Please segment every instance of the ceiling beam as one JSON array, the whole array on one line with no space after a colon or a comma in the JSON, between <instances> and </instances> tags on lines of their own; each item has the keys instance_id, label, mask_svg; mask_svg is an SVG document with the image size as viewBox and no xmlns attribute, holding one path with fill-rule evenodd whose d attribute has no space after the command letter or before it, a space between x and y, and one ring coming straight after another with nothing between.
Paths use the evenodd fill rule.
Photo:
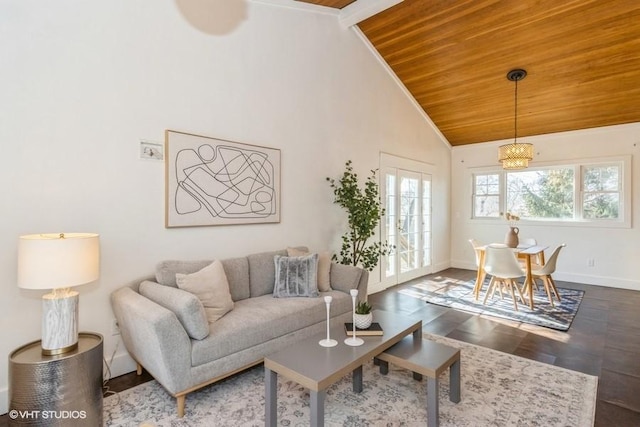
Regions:
<instances>
[{"instance_id":1,"label":"ceiling beam","mask_svg":"<svg viewBox=\"0 0 640 427\"><path fill-rule=\"evenodd\" d=\"M334 8L308 3L295 0L251 0L251 2L286 8L330 15L335 16L339 16L339 10Z\"/></svg>"},{"instance_id":2,"label":"ceiling beam","mask_svg":"<svg viewBox=\"0 0 640 427\"><path fill-rule=\"evenodd\" d=\"M395 5L400 3L405 0L358 0L340 10L339 21L342 26L346 28L353 26Z\"/></svg>"}]
</instances>

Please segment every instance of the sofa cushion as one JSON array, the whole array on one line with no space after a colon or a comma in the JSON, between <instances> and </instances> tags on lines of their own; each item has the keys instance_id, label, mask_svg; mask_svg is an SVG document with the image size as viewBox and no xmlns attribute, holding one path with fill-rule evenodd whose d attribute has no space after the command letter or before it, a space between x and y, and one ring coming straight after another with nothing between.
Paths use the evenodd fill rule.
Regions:
<instances>
[{"instance_id":1,"label":"sofa cushion","mask_svg":"<svg viewBox=\"0 0 640 427\"><path fill-rule=\"evenodd\" d=\"M333 263L331 265L331 285L334 290L339 290L348 294L351 289L358 288L358 285L363 272L362 269L351 266Z\"/></svg>"},{"instance_id":2,"label":"sofa cushion","mask_svg":"<svg viewBox=\"0 0 640 427\"><path fill-rule=\"evenodd\" d=\"M176 280L179 288L192 293L198 297L202 303L209 323L215 322L234 308L234 304L229 291L229 287L222 263L217 260L198 272L190 274L186 274L176 273Z\"/></svg>"},{"instance_id":3,"label":"sofa cushion","mask_svg":"<svg viewBox=\"0 0 640 427\"><path fill-rule=\"evenodd\" d=\"M327 292L331 290L330 281L331 255L328 251L323 252L319 252L318 255L317 282L317 287L320 292ZM289 257L296 256L303 256L310 253L306 250L302 250L297 248L287 247L287 253Z\"/></svg>"},{"instance_id":4,"label":"sofa cushion","mask_svg":"<svg viewBox=\"0 0 640 427\"><path fill-rule=\"evenodd\" d=\"M286 256L287 254L286 250L282 250L248 255L247 257L249 266L250 292L251 298L273 293L275 278L275 273L274 256L278 255L282 256Z\"/></svg>"},{"instance_id":5,"label":"sofa cushion","mask_svg":"<svg viewBox=\"0 0 640 427\"><path fill-rule=\"evenodd\" d=\"M251 297L250 296L249 263L246 257L225 259L221 260L229 285L230 291L233 301L237 301Z\"/></svg>"},{"instance_id":6,"label":"sofa cushion","mask_svg":"<svg viewBox=\"0 0 640 427\"><path fill-rule=\"evenodd\" d=\"M152 301L173 312L183 326L188 335L192 338L198 340L205 338L209 335L209 326L204 307L198 298L193 294L173 287L165 286L149 281L143 281L139 287L139 293Z\"/></svg>"},{"instance_id":7,"label":"sofa cushion","mask_svg":"<svg viewBox=\"0 0 640 427\"><path fill-rule=\"evenodd\" d=\"M221 260L229 284L229 288L233 301L244 299L250 297L249 280L249 269L247 257L240 257ZM176 274L191 274L199 271L212 263L212 260L183 261L181 260L167 260L159 263L156 267L156 281L160 284L168 286L177 287L176 278Z\"/></svg>"},{"instance_id":8,"label":"sofa cushion","mask_svg":"<svg viewBox=\"0 0 640 427\"><path fill-rule=\"evenodd\" d=\"M212 260L183 261L181 260L166 260L157 264L156 269L156 280L159 284L167 286L177 287L176 278L176 273L187 274L191 274L199 271L211 264Z\"/></svg>"},{"instance_id":9,"label":"sofa cushion","mask_svg":"<svg viewBox=\"0 0 640 427\"><path fill-rule=\"evenodd\" d=\"M310 254L305 256L293 257L286 257L277 255L274 257L275 273L275 280L273 296L276 298L299 297L318 297L317 280L317 274L318 254Z\"/></svg>"},{"instance_id":10,"label":"sofa cushion","mask_svg":"<svg viewBox=\"0 0 640 427\"><path fill-rule=\"evenodd\" d=\"M287 298L283 299L273 298L270 294L259 297L246 299L237 302L234 309L210 327L210 335L204 340L192 342L192 365L197 366L227 356L298 330L326 320L326 308L323 298ZM339 291L331 291L320 295L331 295L333 299L331 305L331 316L335 317L342 314L351 312L352 302L349 295Z\"/></svg>"}]
</instances>

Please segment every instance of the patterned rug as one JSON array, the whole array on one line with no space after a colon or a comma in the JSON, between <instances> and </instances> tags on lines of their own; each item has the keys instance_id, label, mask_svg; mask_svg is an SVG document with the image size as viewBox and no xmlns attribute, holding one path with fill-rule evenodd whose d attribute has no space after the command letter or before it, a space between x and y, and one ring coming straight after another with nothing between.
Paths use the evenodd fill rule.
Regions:
<instances>
[{"instance_id":1,"label":"patterned rug","mask_svg":"<svg viewBox=\"0 0 640 427\"><path fill-rule=\"evenodd\" d=\"M562 331L568 330L577 312L585 291L562 288L557 288L562 301L554 300L554 308L550 303L544 289L540 284L538 290L534 292L534 309L532 310L518 299L518 312L514 308L513 301L510 294L505 294L503 300L497 291L492 298L488 299L486 305L482 304L488 284L487 280L478 300L475 300L473 293L474 282L440 282L432 281L420 284L421 299L429 303L440 305L474 313L502 318L546 327Z\"/></svg>"},{"instance_id":2,"label":"patterned rug","mask_svg":"<svg viewBox=\"0 0 640 427\"><path fill-rule=\"evenodd\" d=\"M440 427L515 426L593 426L597 391L597 377L545 364L443 337L424 334L425 338L461 349L461 402L456 404L449 401L449 383L448 372L440 377ZM260 365L226 380L189 394L186 401L186 416L181 419L176 417L176 403L157 382L152 381L104 399L104 426L184 427L201 426L264 426L264 371ZM427 417L426 408L426 380L416 382L407 371L395 368L391 364L388 376L380 375L376 366L370 361L363 368L363 393L352 393L351 375L346 376L328 389L325 404L325 426L410 426L425 426ZM309 392L297 384L278 377L278 426L309 426Z\"/></svg>"}]
</instances>

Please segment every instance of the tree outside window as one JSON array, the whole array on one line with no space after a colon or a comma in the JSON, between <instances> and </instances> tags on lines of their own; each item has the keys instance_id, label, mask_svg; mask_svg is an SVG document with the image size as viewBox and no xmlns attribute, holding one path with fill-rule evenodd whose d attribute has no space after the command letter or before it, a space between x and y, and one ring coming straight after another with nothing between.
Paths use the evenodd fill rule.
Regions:
<instances>
[{"instance_id":1,"label":"tree outside window","mask_svg":"<svg viewBox=\"0 0 640 427\"><path fill-rule=\"evenodd\" d=\"M585 166L583 169L583 217L586 219L619 219L621 185L620 180L620 168L616 165L598 165L596 166Z\"/></svg>"},{"instance_id":2,"label":"tree outside window","mask_svg":"<svg viewBox=\"0 0 640 427\"><path fill-rule=\"evenodd\" d=\"M503 212L510 212L526 220L553 221L586 221L591 222L620 221L624 215L623 162L618 161L609 163L593 163L546 167L537 169L533 168L519 171L505 171L473 174L473 218L479 219L499 218Z\"/></svg>"},{"instance_id":3,"label":"tree outside window","mask_svg":"<svg viewBox=\"0 0 640 427\"><path fill-rule=\"evenodd\" d=\"M506 174L507 190L506 194L507 200L507 211L515 212L523 218L532 219L574 219L574 168L559 168L558 169L530 170L519 172L511 172Z\"/></svg>"},{"instance_id":4,"label":"tree outside window","mask_svg":"<svg viewBox=\"0 0 640 427\"><path fill-rule=\"evenodd\" d=\"M474 194L473 198L474 208L474 217L478 218L485 217L489 217L498 218L500 215L500 175L496 173L491 174L478 174L474 176Z\"/></svg>"}]
</instances>

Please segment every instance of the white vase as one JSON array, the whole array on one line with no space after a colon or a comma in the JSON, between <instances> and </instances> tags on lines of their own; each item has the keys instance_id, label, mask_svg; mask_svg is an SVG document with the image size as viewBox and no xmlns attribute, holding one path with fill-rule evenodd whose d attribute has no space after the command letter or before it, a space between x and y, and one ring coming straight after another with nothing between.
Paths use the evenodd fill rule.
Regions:
<instances>
[{"instance_id":1,"label":"white vase","mask_svg":"<svg viewBox=\"0 0 640 427\"><path fill-rule=\"evenodd\" d=\"M355 326L360 329L366 329L370 327L373 319L372 314L373 313L363 314L356 314L358 313L354 314L354 318Z\"/></svg>"}]
</instances>

